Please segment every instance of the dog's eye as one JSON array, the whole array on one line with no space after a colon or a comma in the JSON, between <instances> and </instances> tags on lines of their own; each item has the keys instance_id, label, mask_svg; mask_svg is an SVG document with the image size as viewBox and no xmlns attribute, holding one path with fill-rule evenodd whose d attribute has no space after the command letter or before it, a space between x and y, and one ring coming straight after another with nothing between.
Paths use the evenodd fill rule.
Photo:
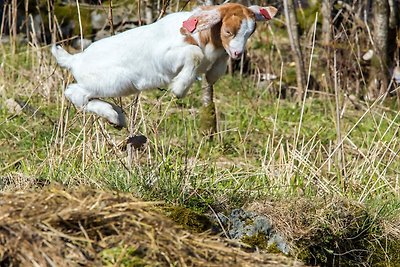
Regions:
<instances>
[{"instance_id":1,"label":"dog's eye","mask_svg":"<svg viewBox=\"0 0 400 267\"><path fill-rule=\"evenodd\" d=\"M233 36L234 34L229 30L225 30L225 35L228 36Z\"/></svg>"}]
</instances>

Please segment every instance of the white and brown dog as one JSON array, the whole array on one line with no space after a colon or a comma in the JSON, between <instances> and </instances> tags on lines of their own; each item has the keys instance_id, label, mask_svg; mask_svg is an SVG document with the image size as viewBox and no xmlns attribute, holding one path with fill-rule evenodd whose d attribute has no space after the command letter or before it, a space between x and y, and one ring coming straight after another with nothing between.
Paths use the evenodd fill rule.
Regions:
<instances>
[{"instance_id":1,"label":"white and brown dog","mask_svg":"<svg viewBox=\"0 0 400 267\"><path fill-rule=\"evenodd\" d=\"M74 105L88 112L92 112L106 118L112 123L118 126L125 126L125 117L122 111L116 106L97 98L106 97L119 97L137 93L144 90L170 85L172 92L178 97L183 97L196 79L200 74L205 74L208 84L213 85L226 71L228 57L235 59L239 58L244 51L247 40L255 30L257 21L268 21L276 15L277 9L273 7L244 6L239 4L225 4L218 6L207 6L198 8L190 12L180 12L171 14L152 24L136 28L101 40L94 43L81 53L73 55L67 53L61 46L52 46L52 52L60 66L70 69L77 82L66 87L65 95Z\"/></svg>"}]
</instances>

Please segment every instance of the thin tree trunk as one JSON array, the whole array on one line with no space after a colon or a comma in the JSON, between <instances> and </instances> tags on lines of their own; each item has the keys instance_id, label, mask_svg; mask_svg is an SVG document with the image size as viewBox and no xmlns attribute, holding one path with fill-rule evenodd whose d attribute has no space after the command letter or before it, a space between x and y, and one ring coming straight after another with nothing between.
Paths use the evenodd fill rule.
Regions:
<instances>
[{"instance_id":1,"label":"thin tree trunk","mask_svg":"<svg viewBox=\"0 0 400 267\"><path fill-rule=\"evenodd\" d=\"M325 46L329 45L331 41L331 18L332 4L332 0L323 0L322 3L321 11L323 19L322 24L322 44Z\"/></svg>"},{"instance_id":2,"label":"thin tree trunk","mask_svg":"<svg viewBox=\"0 0 400 267\"><path fill-rule=\"evenodd\" d=\"M291 48L293 53L296 66L297 89L297 93L296 100L299 101L301 100L305 91L307 79L304 65L304 61L303 56L300 45L300 40L298 30L298 25L296 13L295 11L294 0L284 0L284 11L286 19L286 24L291 45Z\"/></svg>"},{"instance_id":3,"label":"thin tree trunk","mask_svg":"<svg viewBox=\"0 0 400 267\"><path fill-rule=\"evenodd\" d=\"M331 52L332 30L332 16L333 0L323 0L321 8L322 20L322 24L321 28L322 34L322 38L321 43L324 48L325 63L322 63L327 65L325 66L331 66L332 55ZM334 82L335 82L332 78L331 68L326 68L326 72L327 72L325 76L326 80L327 91L334 87Z\"/></svg>"},{"instance_id":4,"label":"thin tree trunk","mask_svg":"<svg viewBox=\"0 0 400 267\"><path fill-rule=\"evenodd\" d=\"M29 0L25 0L25 6L24 4L25 12L25 22L24 20L25 26L25 32L28 43L29 43L30 39L30 28L29 11Z\"/></svg>"},{"instance_id":5,"label":"thin tree trunk","mask_svg":"<svg viewBox=\"0 0 400 267\"><path fill-rule=\"evenodd\" d=\"M12 34L11 35L11 41L12 45L11 46L12 50L11 50L13 55L14 54L16 53L17 45L17 18L18 14L17 5L17 0L12 0L11 3L11 14L10 20L12 21L11 30Z\"/></svg>"},{"instance_id":6,"label":"thin tree trunk","mask_svg":"<svg viewBox=\"0 0 400 267\"><path fill-rule=\"evenodd\" d=\"M113 13L113 4L112 0L110 0L109 3L109 8L108 19L110 27L110 31L111 35L114 35L115 34L114 30Z\"/></svg>"},{"instance_id":7,"label":"thin tree trunk","mask_svg":"<svg viewBox=\"0 0 400 267\"><path fill-rule=\"evenodd\" d=\"M399 2L395 0L388 0L390 13L389 22L389 28L392 29L396 29L399 25Z\"/></svg>"},{"instance_id":8,"label":"thin tree trunk","mask_svg":"<svg viewBox=\"0 0 400 267\"><path fill-rule=\"evenodd\" d=\"M369 86L369 90L368 94L370 99L375 99L380 95L386 92L389 82L389 58L388 54L389 20L390 11L389 4L388 0L376 0L373 2L374 24L374 36L373 34L375 54L376 56L373 60L372 65Z\"/></svg>"},{"instance_id":9,"label":"thin tree trunk","mask_svg":"<svg viewBox=\"0 0 400 267\"><path fill-rule=\"evenodd\" d=\"M153 0L146 0L145 3L145 20L147 25L151 24L153 21L153 9L154 7Z\"/></svg>"},{"instance_id":10,"label":"thin tree trunk","mask_svg":"<svg viewBox=\"0 0 400 267\"><path fill-rule=\"evenodd\" d=\"M389 0L390 17L389 17L388 50L388 62L391 72L395 73L395 68L399 68L398 67L400 63L399 61L400 53L400 47L398 41L400 38L400 5L398 1L394 0ZM397 89L396 94L398 103L400 106L400 91Z\"/></svg>"},{"instance_id":11,"label":"thin tree trunk","mask_svg":"<svg viewBox=\"0 0 400 267\"><path fill-rule=\"evenodd\" d=\"M389 67L393 68L395 56L400 56L399 53L400 51L396 51L398 48L398 41L400 37L399 35L398 37L400 25L400 19L399 15L400 11L400 5L398 1L394 0L389 0L389 8L390 12L389 23L388 44L388 55ZM398 57L396 60L398 61Z\"/></svg>"}]
</instances>

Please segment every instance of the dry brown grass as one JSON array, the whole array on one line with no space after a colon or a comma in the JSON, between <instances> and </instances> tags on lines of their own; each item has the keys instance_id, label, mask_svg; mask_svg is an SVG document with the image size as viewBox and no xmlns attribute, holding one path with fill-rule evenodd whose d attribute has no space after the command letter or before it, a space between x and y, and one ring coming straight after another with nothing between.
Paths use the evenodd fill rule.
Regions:
<instances>
[{"instance_id":1,"label":"dry brown grass","mask_svg":"<svg viewBox=\"0 0 400 267\"><path fill-rule=\"evenodd\" d=\"M216 236L209 236L205 234L193 234L182 229L160 213L156 205L161 203L143 202L129 195L83 189L76 192L69 192L55 187L37 192L15 192L1 193L0 198L0 265L28 266L99 266L103 264L145 266L303 266L302 264L283 256L271 254L247 253ZM114 260L106 260L105 256L114 253Z\"/></svg>"}]
</instances>

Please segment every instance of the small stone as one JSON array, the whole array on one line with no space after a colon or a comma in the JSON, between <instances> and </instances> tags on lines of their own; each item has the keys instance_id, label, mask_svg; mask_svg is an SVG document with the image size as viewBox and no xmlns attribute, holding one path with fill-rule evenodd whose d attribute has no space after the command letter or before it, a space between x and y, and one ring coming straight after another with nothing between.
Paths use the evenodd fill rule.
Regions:
<instances>
[{"instance_id":1,"label":"small stone","mask_svg":"<svg viewBox=\"0 0 400 267\"><path fill-rule=\"evenodd\" d=\"M267 235L269 235L271 230L272 230L272 225L267 218L263 216L258 216L254 221L254 227L256 231L261 232Z\"/></svg>"},{"instance_id":2,"label":"small stone","mask_svg":"<svg viewBox=\"0 0 400 267\"><path fill-rule=\"evenodd\" d=\"M242 209L235 209L231 211L230 215L225 218L224 223L228 229L228 231L230 238L240 240L245 240L254 238L258 239L259 236L263 241L264 239L268 242L268 246L274 246L280 251L285 254L289 254L290 250L289 246L281 235L273 229L273 226L269 219L265 216L257 214L256 212L250 211L246 211ZM250 244L256 246L258 245L263 246L263 244Z\"/></svg>"},{"instance_id":3,"label":"small stone","mask_svg":"<svg viewBox=\"0 0 400 267\"><path fill-rule=\"evenodd\" d=\"M371 49L369 49L362 57L362 58L364 61L368 61L371 60L374 54L374 51Z\"/></svg>"},{"instance_id":4,"label":"small stone","mask_svg":"<svg viewBox=\"0 0 400 267\"><path fill-rule=\"evenodd\" d=\"M246 216L246 214L244 210L242 209L234 209L231 213L231 217L234 218L242 218Z\"/></svg>"},{"instance_id":5,"label":"small stone","mask_svg":"<svg viewBox=\"0 0 400 267\"><path fill-rule=\"evenodd\" d=\"M271 235L269 240L268 242L268 246L275 244L278 249L283 253L287 255L289 254L290 250L289 246L284 239L280 234L275 232Z\"/></svg>"},{"instance_id":6,"label":"small stone","mask_svg":"<svg viewBox=\"0 0 400 267\"><path fill-rule=\"evenodd\" d=\"M92 28L95 30L99 30L103 28L107 22L107 15L103 13L98 13L95 11L94 10L91 14L91 20Z\"/></svg>"},{"instance_id":7,"label":"small stone","mask_svg":"<svg viewBox=\"0 0 400 267\"><path fill-rule=\"evenodd\" d=\"M398 65L394 68L393 73L393 78L397 84L400 84L400 66Z\"/></svg>"},{"instance_id":8,"label":"small stone","mask_svg":"<svg viewBox=\"0 0 400 267\"><path fill-rule=\"evenodd\" d=\"M87 39L82 39L78 38L74 40L72 44L73 48L77 49L78 50L82 49L85 50L88 46L92 44L92 41Z\"/></svg>"},{"instance_id":9,"label":"small stone","mask_svg":"<svg viewBox=\"0 0 400 267\"><path fill-rule=\"evenodd\" d=\"M111 36L111 33L107 31L103 30L101 30L97 32L95 36L94 40L97 41L107 37Z\"/></svg>"},{"instance_id":10,"label":"small stone","mask_svg":"<svg viewBox=\"0 0 400 267\"><path fill-rule=\"evenodd\" d=\"M22 108L19 104L18 102L11 98L10 98L5 101L5 103L6 107L9 113L16 115L20 114L22 112Z\"/></svg>"},{"instance_id":11,"label":"small stone","mask_svg":"<svg viewBox=\"0 0 400 267\"><path fill-rule=\"evenodd\" d=\"M219 221L222 225L226 225L228 222L229 218L224 214L220 212L216 214L218 215L217 216Z\"/></svg>"},{"instance_id":12,"label":"small stone","mask_svg":"<svg viewBox=\"0 0 400 267\"><path fill-rule=\"evenodd\" d=\"M260 81L269 81L274 80L278 78L277 75L272 74L268 73L264 73L260 75Z\"/></svg>"},{"instance_id":13,"label":"small stone","mask_svg":"<svg viewBox=\"0 0 400 267\"><path fill-rule=\"evenodd\" d=\"M5 86L3 85L1 86L0 87L0 97L4 97L5 95ZM0 75L1 73L1 65L0 67Z\"/></svg>"}]
</instances>

